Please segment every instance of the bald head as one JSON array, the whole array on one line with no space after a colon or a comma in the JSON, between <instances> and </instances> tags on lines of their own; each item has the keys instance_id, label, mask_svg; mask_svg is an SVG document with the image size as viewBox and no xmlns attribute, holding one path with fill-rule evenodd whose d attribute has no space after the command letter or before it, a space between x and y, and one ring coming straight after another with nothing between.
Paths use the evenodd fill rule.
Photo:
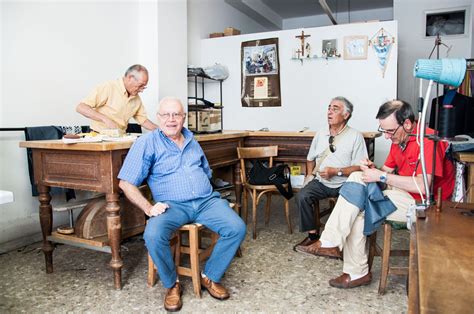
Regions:
<instances>
[{"instance_id":1,"label":"bald head","mask_svg":"<svg viewBox=\"0 0 474 314\"><path fill-rule=\"evenodd\" d=\"M177 138L181 135L181 131L184 125L185 119L185 115L183 106L181 102L178 98L172 97L165 97L160 101L157 115L159 122L160 128L165 135L173 139Z\"/></svg>"},{"instance_id":2,"label":"bald head","mask_svg":"<svg viewBox=\"0 0 474 314\"><path fill-rule=\"evenodd\" d=\"M170 107L174 107L178 109L179 110L174 112L177 112L184 113L184 108L181 102L178 98L174 97L165 97L159 102L158 113L161 113L162 109Z\"/></svg>"}]
</instances>

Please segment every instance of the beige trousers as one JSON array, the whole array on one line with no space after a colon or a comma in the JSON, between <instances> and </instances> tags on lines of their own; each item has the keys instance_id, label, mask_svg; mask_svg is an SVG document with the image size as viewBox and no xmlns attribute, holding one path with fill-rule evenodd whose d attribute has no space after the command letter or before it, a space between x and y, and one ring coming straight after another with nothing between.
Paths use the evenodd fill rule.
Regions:
<instances>
[{"instance_id":1,"label":"beige trousers","mask_svg":"<svg viewBox=\"0 0 474 314\"><path fill-rule=\"evenodd\" d=\"M364 221L364 212L340 196L329 218L321 235L321 240L329 241L339 247L343 252L344 263L342 272L354 275L364 275L368 273L368 249L366 246L366 236L363 235ZM403 222L407 220L406 214L409 206L415 203L415 199L407 192L393 187L390 187L382 193L392 201L398 209L386 218L389 220ZM354 172L348 178L347 182L355 182L366 185L362 180L362 172Z\"/></svg>"}]
</instances>

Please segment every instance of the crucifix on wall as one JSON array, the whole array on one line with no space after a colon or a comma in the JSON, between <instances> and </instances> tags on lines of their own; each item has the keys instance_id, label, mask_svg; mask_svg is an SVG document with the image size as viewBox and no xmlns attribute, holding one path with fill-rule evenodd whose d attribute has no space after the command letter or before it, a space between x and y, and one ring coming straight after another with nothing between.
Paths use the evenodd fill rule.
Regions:
<instances>
[{"instance_id":1,"label":"crucifix on wall","mask_svg":"<svg viewBox=\"0 0 474 314\"><path fill-rule=\"evenodd\" d=\"M301 51L299 51L303 57L305 55L304 50L305 52L305 39L306 37L310 37L312 35L306 35L304 34L304 30L302 30L301 35L298 35L294 37L300 39L301 43ZM298 59L299 57L299 52L298 54Z\"/></svg>"}]
</instances>

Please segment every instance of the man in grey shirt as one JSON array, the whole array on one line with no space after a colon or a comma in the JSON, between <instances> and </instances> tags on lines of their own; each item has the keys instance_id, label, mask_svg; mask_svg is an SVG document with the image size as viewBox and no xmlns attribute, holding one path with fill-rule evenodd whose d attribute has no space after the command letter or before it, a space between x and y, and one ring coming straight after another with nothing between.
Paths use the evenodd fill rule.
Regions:
<instances>
[{"instance_id":1,"label":"man in grey shirt","mask_svg":"<svg viewBox=\"0 0 474 314\"><path fill-rule=\"evenodd\" d=\"M296 202L299 210L300 222L300 232L308 232L308 236L294 247L295 251L306 253L306 247L316 242L319 238L319 231L314 222L314 216L313 203L328 197L337 197L341 186L352 172L360 171L359 162L368 157L363 134L347 125L353 111L353 104L343 97L335 97L330 102L327 113L328 127L320 130L316 133L307 156L305 186L296 196Z\"/></svg>"}]
</instances>

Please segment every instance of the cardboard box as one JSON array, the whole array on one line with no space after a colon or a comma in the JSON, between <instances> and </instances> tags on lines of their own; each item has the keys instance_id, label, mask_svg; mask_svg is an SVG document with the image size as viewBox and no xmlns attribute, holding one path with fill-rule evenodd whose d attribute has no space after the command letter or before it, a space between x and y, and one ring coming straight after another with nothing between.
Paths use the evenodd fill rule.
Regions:
<instances>
[{"instance_id":1,"label":"cardboard box","mask_svg":"<svg viewBox=\"0 0 474 314\"><path fill-rule=\"evenodd\" d=\"M213 38L222 37L224 36L224 33L218 32L217 33L213 33L209 34L209 38Z\"/></svg>"},{"instance_id":2,"label":"cardboard box","mask_svg":"<svg viewBox=\"0 0 474 314\"><path fill-rule=\"evenodd\" d=\"M190 110L188 114L188 129L192 131L199 132L212 132L221 131L221 109L200 109L198 112L198 127L196 131L196 111Z\"/></svg>"},{"instance_id":3,"label":"cardboard box","mask_svg":"<svg viewBox=\"0 0 474 314\"><path fill-rule=\"evenodd\" d=\"M241 33L241 31L232 27L227 27L229 28L225 28L224 32L224 36L240 35Z\"/></svg>"}]
</instances>

